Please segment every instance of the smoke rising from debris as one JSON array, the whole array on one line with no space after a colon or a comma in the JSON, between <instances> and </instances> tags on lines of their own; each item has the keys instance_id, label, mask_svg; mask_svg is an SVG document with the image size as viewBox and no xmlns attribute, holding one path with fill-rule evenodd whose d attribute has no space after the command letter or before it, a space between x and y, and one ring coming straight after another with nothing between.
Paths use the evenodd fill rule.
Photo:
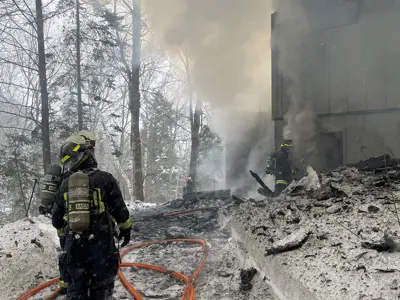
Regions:
<instances>
[{"instance_id":1,"label":"smoke rising from debris","mask_svg":"<svg viewBox=\"0 0 400 300\"><path fill-rule=\"evenodd\" d=\"M295 146L294 156L297 161L312 154L316 146L314 138L316 132L315 119L315 114L312 106L307 96L307 71L304 66L311 65L310 60L315 59L314 53L310 52L307 46L310 42L308 39L309 27L309 21L305 13L303 4L297 0L274 0L274 7L278 14L274 28L274 37L272 46L277 48L279 52L278 59L278 69L289 83L289 88L286 92L288 97L290 97L290 105L284 117L286 123L283 129L283 138L292 139ZM301 57L301 62L298 61Z\"/></svg>"},{"instance_id":2,"label":"smoke rising from debris","mask_svg":"<svg viewBox=\"0 0 400 300\"><path fill-rule=\"evenodd\" d=\"M192 63L192 75L196 91L205 100L211 104L213 109L224 109L231 107L256 111L269 109L270 73L269 40L270 34L270 8L268 1L262 0L245 1L239 0L169 0L165 1L147 0L145 4L155 33L170 50L184 50Z\"/></svg>"},{"instance_id":3,"label":"smoke rising from debris","mask_svg":"<svg viewBox=\"0 0 400 300\"><path fill-rule=\"evenodd\" d=\"M259 120L260 112L264 112L264 117L269 119L270 101L270 20L271 6L269 1L263 0L244 1L240 0L148 0L143 4L149 17L153 31L170 54L178 54L183 49L191 62L191 75L194 89L201 100L209 103L213 117L213 128L226 144L245 142L250 131L255 128ZM267 144L264 146L262 155L265 156ZM271 129L266 135L273 134Z\"/></svg>"},{"instance_id":4,"label":"smoke rising from debris","mask_svg":"<svg viewBox=\"0 0 400 300\"><path fill-rule=\"evenodd\" d=\"M398 106L398 54L400 43L396 29L399 25L399 5L392 1L315 1L275 0L274 7L278 12L277 23L274 30L273 45L279 49L278 65L280 70L289 82L286 86L286 96L291 98L291 103L285 116L286 125L284 129L284 136L294 140L296 156L303 158L314 167L325 164L332 159L324 153L329 153L328 139L318 133L344 133L345 149L353 144L356 137L361 147L355 147L346 154L345 160L356 160L370 156L372 152L364 153L359 149L364 145L376 153L387 152L375 141L382 138L381 127L384 120L375 115L369 115L361 120L356 118L322 118L317 120L315 113L334 113L350 111L360 111L372 108L389 108ZM386 140L394 148L399 147L391 137ZM336 152L342 151L337 147Z\"/></svg>"}]
</instances>

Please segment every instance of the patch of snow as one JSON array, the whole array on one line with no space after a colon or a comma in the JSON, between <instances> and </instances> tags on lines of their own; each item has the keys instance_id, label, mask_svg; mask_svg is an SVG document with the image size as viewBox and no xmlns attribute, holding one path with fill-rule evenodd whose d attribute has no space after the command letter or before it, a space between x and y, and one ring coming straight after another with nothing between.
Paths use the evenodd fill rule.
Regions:
<instances>
[{"instance_id":1,"label":"patch of snow","mask_svg":"<svg viewBox=\"0 0 400 300\"><path fill-rule=\"evenodd\" d=\"M50 219L43 216L31 218L34 223L26 219L4 225L0 229L0 267L1 271L0 280L0 291L1 299L16 299L26 291L45 281L58 277L58 269L57 264L58 258L57 249L59 243L56 231L51 225Z\"/></svg>"},{"instance_id":2,"label":"patch of snow","mask_svg":"<svg viewBox=\"0 0 400 300\"><path fill-rule=\"evenodd\" d=\"M315 191L319 189L320 189L321 185L320 181L316 172L311 166L307 166L307 190L310 191Z\"/></svg>"},{"instance_id":3,"label":"patch of snow","mask_svg":"<svg viewBox=\"0 0 400 300\"><path fill-rule=\"evenodd\" d=\"M135 201L131 202L127 202L126 205L129 211L135 211L140 210L146 208L156 207L159 204L153 203L148 203L140 201Z\"/></svg>"}]
</instances>

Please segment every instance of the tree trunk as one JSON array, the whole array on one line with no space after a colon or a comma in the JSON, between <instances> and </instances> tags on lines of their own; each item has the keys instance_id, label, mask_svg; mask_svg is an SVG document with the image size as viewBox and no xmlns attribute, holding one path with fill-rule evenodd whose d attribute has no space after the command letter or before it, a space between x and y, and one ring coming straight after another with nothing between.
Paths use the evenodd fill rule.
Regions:
<instances>
[{"instance_id":1,"label":"tree trunk","mask_svg":"<svg viewBox=\"0 0 400 300\"><path fill-rule=\"evenodd\" d=\"M196 184L197 174L197 167L199 156L199 136L200 130L201 108L201 104L199 100L197 98L196 102L194 112L191 122L191 153L189 171L189 175L194 183Z\"/></svg>"},{"instance_id":2,"label":"tree trunk","mask_svg":"<svg viewBox=\"0 0 400 300\"><path fill-rule=\"evenodd\" d=\"M140 129L140 110L141 106L139 78L140 74L141 34L141 0L133 0L133 12L132 16L133 28L133 42L132 65L132 73L130 77L129 84L130 112L131 110L131 142L133 154L135 194L136 200L144 201L143 183L142 160Z\"/></svg>"},{"instance_id":3,"label":"tree trunk","mask_svg":"<svg viewBox=\"0 0 400 300\"><path fill-rule=\"evenodd\" d=\"M134 186L135 196L136 200L144 201L143 185L142 162L141 140L140 133L139 123L140 107L140 96L137 85L136 80L132 77L129 83L129 96L130 100L131 122L131 144L133 159L133 172Z\"/></svg>"},{"instance_id":4,"label":"tree trunk","mask_svg":"<svg viewBox=\"0 0 400 300\"><path fill-rule=\"evenodd\" d=\"M202 111L201 104L198 97L193 108L193 101L194 93L192 88L191 75L190 64L187 56L185 54L185 59L184 61L187 79L189 99L189 115L191 127L191 152L189 168L189 177L191 177L193 183L196 185L197 173L197 167L199 155L199 136L201 124L201 113Z\"/></svg>"},{"instance_id":5,"label":"tree trunk","mask_svg":"<svg viewBox=\"0 0 400 300\"><path fill-rule=\"evenodd\" d=\"M80 41L80 4L79 0L76 0L76 61L77 65L76 72L76 79L77 81L76 85L77 89L78 111L78 126L79 130L83 130L83 107L82 103L81 82L81 62Z\"/></svg>"},{"instance_id":6,"label":"tree trunk","mask_svg":"<svg viewBox=\"0 0 400 300\"><path fill-rule=\"evenodd\" d=\"M42 141L43 165L45 171L47 167L51 162L50 140L49 119L49 106L47 86L46 67L43 26L44 26L42 6L42 0L36 0L36 16L38 39L39 68L39 74L41 97L41 119Z\"/></svg>"}]
</instances>

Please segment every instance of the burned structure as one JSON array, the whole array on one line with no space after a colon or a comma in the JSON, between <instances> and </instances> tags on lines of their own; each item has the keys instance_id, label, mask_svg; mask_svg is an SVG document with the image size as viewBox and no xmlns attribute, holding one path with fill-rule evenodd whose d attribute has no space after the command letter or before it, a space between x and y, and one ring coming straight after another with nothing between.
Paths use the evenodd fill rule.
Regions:
<instances>
[{"instance_id":1,"label":"burned structure","mask_svg":"<svg viewBox=\"0 0 400 300\"><path fill-rule=\"evenodd\" d=\"M272 117L275 126L274 139L277 146L288 135L297 143L303 157L309 155L309 160L316 169L332 168L345 163L353 163L360 160L392 151L393 156L400 156L400 56L400 38L397 32L400 25L400 0L332 0L328 1L300 0L295 3L297 11L288 11L282 2L276 4L276 11L271 18L272 103ZM300 130L299 115L302 115L308 124L308 130ZM287 33L292 33L292 39Z\"/></svg>"}]
</instances>

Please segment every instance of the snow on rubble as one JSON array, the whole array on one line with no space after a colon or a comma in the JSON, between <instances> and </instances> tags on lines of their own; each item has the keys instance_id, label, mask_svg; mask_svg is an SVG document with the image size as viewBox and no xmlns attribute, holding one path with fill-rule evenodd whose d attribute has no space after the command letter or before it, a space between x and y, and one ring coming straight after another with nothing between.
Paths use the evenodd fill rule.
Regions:
<instances>
[{"instance_id":1,"label":"snow on rubble","mask_svg":"<svg viewBox=\"0 0 400 300\"><path fill-rule=\"evenodd\" d=\"M399 240L400 226L396 210L400 210L399 200L400 190L400 171L396 168L362 171L352 167L342 167L334 171L316 175L312 170L308 170L308 175L297 182L293 182L278 198L270 198L260 201L251 200L241 204L239 209L233 212L233 216L245 229L246 233L252 236L265 256L272 256L299 282L319 299L333 300L342 299L356 300L365 299L379 299L383 300L398 299L400 295L400 265Z\"/></svg>"},{"instance_id":2,"label":"snow on rubble","mask_svg":"<svg viewBox=\"0 0 400 300\"><path fill-rule=\"evenodd\" d=\"M133 212L136 211L148 208L156 207L158 205L154 203L147 203L140 201L136 200L136 201L127 202L126 205L129 211Z\"/></svg>"},{"instance_id":3,"label":"snow on rubble","mask_svg":"<svg viewBox=\"0 0 400 300\"><path fill-rule=\"evenodd\" d=\"M50 219L43 216L22 220L4 225L0 227L0 299L16 299L25 291L43 282L54 278L58 276L57 260L57 247L59 247L59 243L56 231L51 225Z\"/></svg>"},{"instance_id":4,"label":"snow on rubble","mask_svg":"<svg viewBox=\"0 0 400 300\"><path fill-rule=\"evenodd\" d=\"M232 199L218 199L193 199L189 201L178 199L159 205L151 205L138 202L127 204L135 224L132 233L132 243L137 244L144 241L177 238L198 238L205 239L209 248L206 263L196 282L196 298L200 300L215 297L222 300L241 300L245 298L249 300L273 300L272 294L261 273L256 274L251 271L245 270L243 262L236 257L235 245L232 241L229 229L221 226L218 209L186 215L169 217L163 216L167 212L179 211L197 208L232 204ZM59 242L55 230L51 225L50 219L44 216L23 220L0 227L0 262L2 269L0 280L0 299L14 299L40 284L58 277L58 260ZM166 267L190 276L199 262L202 251L201 247L184 243L176 243L167 245L156 245L136 250L124 257L124 261L144 262ZM170 300L180 298L185 287L183 283L165 274L131 267L122 270L133 286L145 297ZM131 297L116 277L114 299L130 299ZM43 299L55 290L56 286L51 286L30 299ZM60 296L61 300L66 296Z\"/></svg>"}]
</instances>

